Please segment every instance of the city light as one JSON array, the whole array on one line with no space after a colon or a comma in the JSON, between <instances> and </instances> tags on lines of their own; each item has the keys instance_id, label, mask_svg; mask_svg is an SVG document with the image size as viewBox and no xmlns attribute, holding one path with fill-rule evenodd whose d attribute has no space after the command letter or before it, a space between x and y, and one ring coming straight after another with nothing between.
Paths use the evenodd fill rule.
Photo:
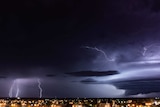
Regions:
<instances>
[{"instance_id":1,"label":"city light","mask_svg":"<svg viewBox=\"0 0 160 107\"><path fill-rule=\"evenodd\" d=\"M25 99L19 98L17 99L0 99L0 107L158 107L160 103L160 101L159 99L153 100L155 99L150 100L146 99L137 99L139 100L133 99L134 100L130 99Z\"/></svg>"}]
</instances>

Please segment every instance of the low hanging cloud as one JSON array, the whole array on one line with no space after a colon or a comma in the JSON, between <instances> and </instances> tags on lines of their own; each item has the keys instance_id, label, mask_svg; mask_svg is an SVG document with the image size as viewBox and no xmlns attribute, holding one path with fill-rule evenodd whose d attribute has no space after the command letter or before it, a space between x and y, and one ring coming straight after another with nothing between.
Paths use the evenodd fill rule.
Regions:
<instances>
[{"instance_id":1,"label":"low hanging cloud","mask_svg":"<svg viewBox=\"0 0 160 107\"><path fill-rule=\"evenodd\" d=\"M49 77L55 77L57 75L53 74L47 74L44 76Z\"/></svg>"},{"instance_id":2,"label":"low hanging cloud","mask_svg":"<svg viewBox=\"0 0 160 107\"><path fill-rule=\"evenodd\" d=\"M98 81L92 78L86 78L88 79L82 80L79 82L86 83L93 83Z\"/></svg>"},{"instance_id":3,"label":"low hanging cloud","mask_svg":"<svg viewBox=\"0 0 160 107\"><path fill-rule=\"evenodd\" d=\"M117 71L80 71L78 72L73 72L65 73L72 76L82 77L93 76L106 76L119 74L119 72Z\"/></svg>"},{"instance_id":4,"label":"low hanging cloud","mask_svg":"<svg viewBox=\"0 0 160 107\"><path fill-rule=\"evenodd\" d=\"M6 79L8 77L4 76L0 76L0 79Z\"/></svg>"},{"instance_id":5,"label":"low hanging cloud","mask_svg":"<svg viewBox=\"0 0 160 107\"><path fill-rule=\"evenodd\" d=\"M156 78L148 78L140 79L142 78L136 79L127 80L113 81L115 82L109 81L111 82L107 81L99 81L95 79L91 78L88 78L80 81L81 83L86 84L109 84L114 85L117 89L121 89L125 90L124 96L125 95L127 97L132 96L139 97L136 95L142 95L147 97L148 95L150 96L157 96L155 95L156 94L152 95L152 93L160 93L160 88L159 86L160 82L160 78L158 77L154 77Z\"/></svg>"},{"instance_id":6,"label":"low hanging cloud","mask_svg":"<svg viewBox=\"0 0 160 107\"><path fill-rule=\"evenodd\" d=\"M145 94L160 92L160 88L158 84L160 84L160 78L151 78L147 79L143 79L135 80L121 81L113 83L111 83L119 89L123 89L126 90L125 93L126 96L132 95Z\"/></svg>"}]
</instances>

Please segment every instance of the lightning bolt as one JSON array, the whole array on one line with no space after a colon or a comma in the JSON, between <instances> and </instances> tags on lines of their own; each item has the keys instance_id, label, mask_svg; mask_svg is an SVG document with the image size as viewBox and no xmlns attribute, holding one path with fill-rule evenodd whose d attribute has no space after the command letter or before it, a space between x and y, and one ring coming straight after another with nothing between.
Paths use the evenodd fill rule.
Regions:
<instances>
[{"instance_id":1,"label":"lightning bolt","mask_svg":"<svg viewBox=\"0 0 160 107\"><path fill-rule=\"evenodd\" d=\"M37 79L39 91L41 91L39 93L39 97L42 98L42 94L43 90L42 91L41 83L40 79Z\"/></svg>"},{"instance_id":2,"label":"lightning bolt","mask_svg":"<svg viewBox=\"0 0 160 107\"><path fill-rule=\"evenodd\" d=\"M15 84L15 80L14 80L9 91L9 96L10 98L14 96L12 96L13 90L13 88Z\"/></svg>"},{"instance_id":3,"label":"lightning bolt","mask_svg":"<svg viewBox=\"0 0 160 107\"><path fill-rule=\"evenodd\" d=\"M154 46L156 46L160 47L160 44L159 43L156 43L143 47L142 55L145 56L147 51L149 51L147 50Z\"/></svg>"},{"instance_id":4,"label":"lightning bolt","mask_svg":"<svg viewBox=\"0 0 160 107\"><path fill-rule=\"evenodd\" d=\"M148 49L149 48L143 47L143 50L142 55L145 56L146 52Z\"/></svg>"},{"instance_id":5,"label":"lightning bolt","mask_svg":"<svg viewBox=\"0 0 160 107\"><path fill-rule=\"evenodd\" d=\"M16 99L18 97L19 93L20 89L19 91L18 82L16 86L17 86L16 89L17 87L16 94Z\"/></svg>"},{"instance_id":6,"label":"lightning bolt","mask_svg":"<svg viewBox=\"0 0 160 107\"><path fill-rule=\"evenodd\" d=\"M15 80L14 80L9 91L9 96L10 98L13 97L13 89L16 88L16 94L15 97L18 97L19 93L19 91L18 82ZM16 84L16 87L15 86Z\"/></svg>"},{"instance_id":7,"label":"lightning bolt","mask_svg":"<svg viewBox=\"0 0 160 107\"><path fill-rule=\"evenodd\" d=\"M91 49L99 52L102 53L107 61L115 61L115 59L113 58L109 58L107 54L102 50L97 48L98 47L94 47L84 46L84 48Z\"/></svg>"}]
</instances>

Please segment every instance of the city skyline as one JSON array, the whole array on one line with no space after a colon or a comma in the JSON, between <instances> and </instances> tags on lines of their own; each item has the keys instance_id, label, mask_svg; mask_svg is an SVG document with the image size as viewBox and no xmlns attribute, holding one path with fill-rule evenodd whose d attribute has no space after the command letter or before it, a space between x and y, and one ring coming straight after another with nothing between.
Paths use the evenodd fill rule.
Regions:
<instances>
[{"instance_id":1,"label":"city skyline","mask_svg":"<svg viewBox=\"0 0 160 107\"><path fill-rule=\"evenodd\" d=\"M32 107L30 106L38 107L42 107L40 106L47 107L147 107L158 107L160 104L160 103L159 99L155 98L149 99L150 98L136 99L132 98L128 99L109 99L104 98L98 99L91 99L87 98L83 99L20 99L22 98L15 99L11 99L7 98L9 99L0 99L0 106L3 107L7 107L5 106L12 107Z\"/></svg>"}]
</instances>

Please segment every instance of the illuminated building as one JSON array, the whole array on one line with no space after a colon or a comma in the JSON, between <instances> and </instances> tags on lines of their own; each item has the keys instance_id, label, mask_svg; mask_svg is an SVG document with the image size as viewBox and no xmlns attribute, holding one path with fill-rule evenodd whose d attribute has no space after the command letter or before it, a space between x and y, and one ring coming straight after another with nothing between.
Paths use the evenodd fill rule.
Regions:
<instances>
[{"instance_id":1,"label":"illuminated building","mask_svg":"<svg viewBox=\"0 0 160 107\"><path fill-rule=\"evenodd\" d=\"M97 105L99 106L97 107L107 107L109 106L105 103L101 103Z\"/></svg>"},{"instance_id":2,"label":"illuminated building","mask_svg":"<svg viewBox=\"0 0 160 107\"><path fill-rule=\"evenodd\" d=\"M115 100L112 100L112 107L115 107Z\"/></svg>"},{"instance_id":3,"label":"illuminated building","mask_svg":"<svg viewBox=\"0 0 160 107\"><path fill-rule=\"evenodd\" d=\"M71 106L73 107L83 107L83 106L78 104L74 104L74 105Z\"/></svg>"}]
</instances>

